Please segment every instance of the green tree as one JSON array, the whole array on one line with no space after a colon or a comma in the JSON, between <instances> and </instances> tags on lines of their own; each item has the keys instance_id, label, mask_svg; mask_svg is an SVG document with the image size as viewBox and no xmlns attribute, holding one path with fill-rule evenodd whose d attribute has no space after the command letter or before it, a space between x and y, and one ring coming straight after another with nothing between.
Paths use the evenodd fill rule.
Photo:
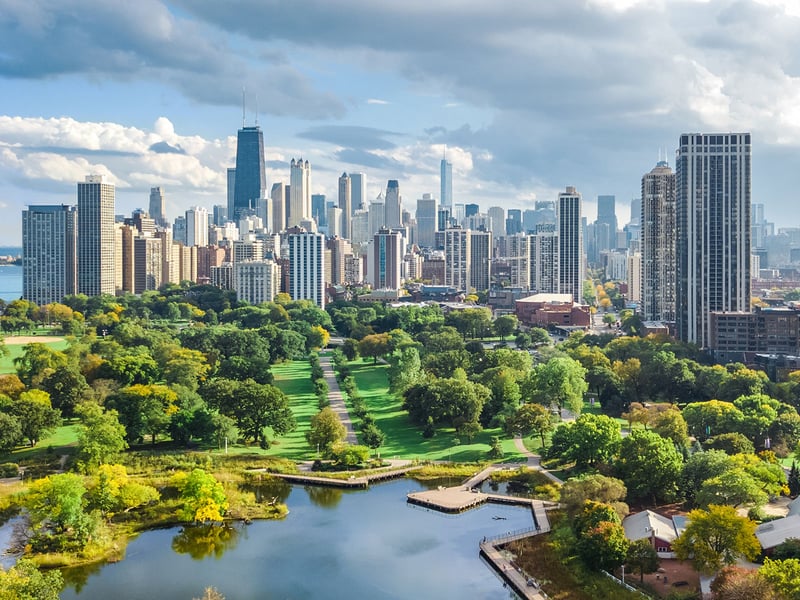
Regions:
<instances>
[{"instance_id":1,"label":"green tree","mask_svg":"<svg viewBox=\"0 0 800 600\"><path fill-rule=\"evenodd\" d=\"M706 402L697 402L690 404L683 409L683 415L689 429L689 433L699 440L704 440L714 435L732 432L737 430L739 425L744 419L742 412L731 403L718 400L711 400Z\"/></svg>"},{"instance_id":2,"label":"green tree","mask_svg":"<svg viewBox=\"0 0 800 600\"><path fill-rule=\"evenodd\" d=\"M346 439L347 431L336 412L331 407L325 407L312 417L309 431L306 434L306 439L311 447L323 452L326 455L330 454L332 447L337 443L341 442Z\"/></svg>"},{"instance_id":3,"label":"green tree","mask_svg":"<svg viewBox=\"0 0 800 600\"><path fill-rule=\"evenodd\" d=\"M507 428L511 434L515 435L526 436L538 435L541 441L542 447L544 450L546 437L553 429L552 417L549 410L541 404L531 403L527 403L519 407L514 415L507 423Z\"/></svg>"},{"instance_id":4,"label":"green tree","mask_svg":"<svg viewBox=\"0 0 800 600\"><path fill-rule=\"evenodd\" d=\"M290 408L287 396L275 386L267 384L261 384L249 379L239 383L234 413L239 431L245 438L251 438L256 442L267 443L265 428L269 427L275 435L280 436L293 430L296 426L296 422Z\"/></svg>"},{"instance_id":5,"label":"green tree","mask_svg":"<svg viewBox=\"0 0 800 600\"><path fill-rule=\"evenodd\" d=\"M557 406L560 415L564 407L576 415L580 415L583 405L584 395L588 388L585 378L586 372L582 365L573 359L565 356L557 356L543 364L536 366L528 379L522 386L522 397L527 400L537 402L546 406Z\"/></svg>"},{"instance_id":6,"label":"green tree","mask_svg":"<svg viewBox=\"0 0 800 600\"><path fill-rule=\"evenodd\" d=\"M703 442L703 447L707 449L712 449L721 450L731 455L740 454L740 453L753 454L755 450L753 443L744 434L734 432L723 433L710 437Z\"/></svg>"},{"instance_id":7,"label":"green tree","mask_svg":"<svg viewBox=\"0 0 800 600\"><path fill-rule=\"evenodd\" d=\"M640 539L630 543L627 553L625 563L634 573L637 569L640 574L640 583L644 583L644 574L654 573L658 568L659 564L659 558L657 553L648 539Z\"/></svg>"},{"instance_id":8,"label":"green tree","mask_svg":"<svg viewBox=\"0 0 800 600\"><path fill-rule=\"evenodd\" d=\"M167 386L150 384L136 384L122 389L107 399L107 405L118 412L119 420L125 428L127 441L132 444L142 440L145 435L150 435L154 445L157 435L167 430L171 416L178 411L177 400L177 394Z\"/></svg>"},{"instance_id":9,"label":"green tree","mask_svg":"<svg viewBox=\"0 0 800 600\"><path fill-rule=\"evenodd\" d=\"M77 413L81 421L81 425L78 434L78 459L86 471L92 471L112 457L128 447L125 437L126 433L124 426L120 424L117 412L111 409L104 411L102 407L93 402L85 402L78 406Z\"/></svg>"},{"instance_id":10,"label":"green tree","mask_svg":"<svg viewBox=\"0 0 800 600\"><path fill-rule=\"evenodd\" d=\"M683 460L672 442L653 432L637 429L621 441L619 456L615 466L616 475L624 481L628 491L629 499L641 500L650 499L655 506L660 501L673 501L677 495L677 486L682 470Z\"/></svg>"},{"instance_id":11,"label":"green tree","mask_svg":"<svg viewBox=\"0 0 800 600\"><path fill-rule=\"evenodd\" d=\"M204 523L211 522L221 522L228 508L228 500L222 484L216 480L213 474L208 473L201 469L194 469L191 473L179 472L174 475L171 481L179 490L183 505L178 514L185 521Z\"/></svg>"},{"instance_id":12,"label":"green tree","mask_svg":"<svg viewBox=\"0 0 800 600\"><path fill-rule=\"evenodd\" d=\"M588 474L568 479L560 489L560 503L564 505L567 514L574 518L582 508L588 499L610 505L616 512L620 520L627 516L629 509L624 500L627 495L627 489L621 480L599 474Z\"/></svg>"},{"instance_id":13,"label":"green tree","mask_svg":"<svg viewBox=\"0 0 800 600\"><path fill-rule=\"evenodd\" d=\"M344 340L342 347L342 351L347 359L351 361L355 360L358 356L358 341L351 338L348 338Z\"/></svg>"},{"instance_id":14,"label":"green tree","mask_svg":"<svg viewBox=\"0 0 800 600\"><path fill-rule=\"evenodd\" d=\"M171 346L163 364L163 372L165 381L171 385L180 385L196 391L200 382L209 374L211 368L204 354L200 351Z\"/></svg>"},{"instance_id":15,"label":"green tree","mask_svg":"<svg viewBox=\"0 0 800 600\"><path fill-rule=\"evenodd\" d=\"M574 460L579 468L585 468L586 466L608 461L619 449L622 439L617 422L605 415L583 414L575 422L562 425L556 429L556 433L563 431L566 436L567 445L562 455L568 459ZM550 450L550 454L555 456L559 450L554 443Z\"/></svg>"},{"instance_id":16,"label":"green tree","mask_svg":"<svg viewBox=\"0 0 800 600\"><path fill-rule=\"evenodd\" d=\"M625 562L629 546L624 530L620 524L606 521L602 521L595 526L581 534L576 545L577 552L587 566L593 569L600 569L610 571L615 569Z\"/></svg>"},{"instance_id":17,"label":"green tree","mask_svg":"<svg viewBox=\"0 0 800 600\"><path fill-rule=\"evenodd\" d=\"M389 358L389 363L388 376L390 384L390 390L394 393L401 393L411 385L419 381L422 377L421 363L418 349L411 347L407 347L393 353Z\"/></svg>"},{"instance_id":18,"label":"green tree","mask_svg":"<svg viewBox=\"0 0 800 600\"><path fill-rule=\"evenodd\" d=\"M377 359L388 354L390 349L389 336L386 332L382 334L374 334L366 336L359 342L358 351L362 357L372 357L374 364L377 364Z\"/></svg>"},{"instance_id":19,"label":"green tree","mask_svg":"<svg viewBox=\"0 0 800 600\"><path fill-rule=\"evenodd\" d=\"M84 376L75 365L65 365L54 369L42 379L40 387L49 394L53 408L58 409L64 417L69 418L74 416L75 406L88 395L90 388Z\"/></svg>"},{"instance_id":20,"label":"green tree","mask_svg":"<svg viewBox=\"0 0 800 600\"><path fill-rule=\"evenodd\" d=\"M769 558L765 558L763 566L758 571L764 579L771 584L774 589L785 598L792 600L800 599L800 560L796 559L774 560Z\"/></svg>"},{"instance_id":21,"label":"green tree","mask_svg":"<svg viewBox=\"0 0 800 600\"><path fill-rule=\"evenodd\" d=\"M0 411L0 453L4 453L9 452L15 448L23 439L22 428L18 419L14 416Z\"/></svg>"},{"instance_id":22,"label":"green tree","mask_svg":"<svg viewBox=\"0 0 800 600\"><path fill-rule=\"evenodd\" d=\"M512 334L517 328L519 324L518 318L514 314L510 315L503 315L494 320L494 327L495 333L501 337L504 340L507 336Z\"/></svg>"},{"instance_id":23,"label":"green tree","mask_svg":"<svg viewBox=\"0 0 800 600\"><path fill-rule=\"evenodd\" d=\"M693 453L683 466L680 483L680 488L689 506L696 506L696 496L699 492L704 482L725 472L733 467L733 461L725 452L718 450L710 450Z\"/></svg>"},{"instance_id":24,"label":"green tree","mask_svg":"<svg viewBox=\"0 0 800 600\"><path fill-rule=\"evenodd\" d=\"M687 424L680 410L675 407L671 407L667 410L657 412L653 417L651 422L652 430L661 436L672 441L677 447L681 448L686 447L689 441L688 430Z\"/></svg>"},{"instance_id":25,"label":"green tree","mask_svg":"<svg viewBox=\"0 0 800 600\"><path fill-rule=\"evenodd\" d=\"M6 571L0 566L0 600L58 600L63 586L63 578L59 570L40 571L34 562L25 558L20 558L15 565Z\"/></svg>"},{"instance_id":26,"label":"green tree","mask_svg":"<svg viewBox=\"0 0 800 600\"><path fill-rule=\"evenodd\" d=\"M361 437L365 444L372 450L376 450L382 446L385 440L385 434L373 423L371 423L361 429Z\"/></svg>"},{"instance_id":27,"label":"green tree","mask_svg":"<svg viewBox=\"0 0 800 600\"><path fill-rule=\"evenodd\" d=\"M740 517L733 507L710 505L707 510L694 509L687 516L688 523L685 530L676 540L672 546L680 560L690 559L697 570L706 573L712 573L727 565L734 564L737 559L742 558L753 560L760 554L761 547L755 535L756 524L745 517Z\"/></svg>"},{"instance_id":28,"label":"green tree","mask_svg":"<svg viewBox=\"0 0 800 600\"><path fill-rule=\"evenodd\" d=\"M86 489L81 477L72 473L65 473L50 476L33 482L30 486L24 500L25 506L28 510L35 535L32 540L33 547L39 551L66 550L80 550L85 546L94 530L95 522L84 510Z\"/></svg>"},{"instance_id":29,"label":"green tree","mask_svg":"<svg viewBox=\"0 0 800 600\"><path fill-rule=\"evenodd\" d=\"M349 444L340 440L332 445L330 453L335 463L347 467L352 467L366 462L369 457L369 450L366 446Z\"/></svg>"},{"instance_id":30,"label":"green tree","mask_svg":"<svg viewBox=\"0 0 800 600\"><path fill-rule=\"evenodd\" d=\"M57 351L42 343L31 343L23 346L23 353L13 360L15 368L20 379L26 386L36 385L53 370L62 367L66 367L68 362L67 356L63 352Z\"/></svg>"},{"instance_id":31,"label":"green tree","mask_svg":"<svg viewBox=\"0 0 800 600\"><path fill-rule=\"evenodd\" d=\"M702 508L712 504L721 505L729 505L735 507L745 504L759 506L767 502L768 497L757 480L749 474L742 468L733 468L704 481L696 495L696 504Z\"/></svg>"},{"instance_id":32,"label":"green tree","mask_svg":"<svg viewBox=\"0 0 800 600\"><path fill-rule=\"evenodd\" d=\"M412 422L421 425L425 424L429 416L434 424L449 424L455 426L470 422L477 422L483 407L489 396L489 390L483 385L460 379L452 378L448 379L436 379L432 381L419 383L411 386L404 393L404 409L408 411Z\"/></svg>"},{"instance_id":33,"label":"green tree","mask_svg":"<svg viewBox=\"0 0 800 600\"><path fill-rule=\"evenodd\" d=\"M31 390L21 393L18 399L10 405L10 411L19 421L23 435L29 442L32 447L43 437L47 435L61 424L60 412L51 407L49 395L45 392L40 390Z\"/></svg>"},{"instance_id":34,"label":"green tree","mask_svg":"<svg viewBox=\"0 0 800 600\"><path fill-rule=\"evenodd\" d=\"M105 464L99 467L95 480L88 494L90 506L99 510L105 517L109 518L113 512L123 510L127 512L148 503L157 501L160 496L157 490L150 486L131 481L124 466Z\"/></svg>"}]
</instances>

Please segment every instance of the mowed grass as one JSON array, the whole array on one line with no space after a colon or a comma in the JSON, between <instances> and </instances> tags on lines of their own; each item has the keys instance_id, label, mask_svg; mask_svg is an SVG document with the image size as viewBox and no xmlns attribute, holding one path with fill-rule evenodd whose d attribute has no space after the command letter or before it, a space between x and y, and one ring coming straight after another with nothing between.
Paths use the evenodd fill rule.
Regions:
<instances>
[{"instance_id":1,"label":"mowed grass","mask_svg":"<svg viewBox=\"0 0 800 600\"><path fill-rule=\"evenodd\" d=\"M311 369L309 362L304 360L281 363L273 366L274 384L288 396L290 407L298 424L293 432L276 439L270 449L263 454L296 460L306 460L315 458L316 450L310 448L305 438L306 432L310 430L310 420L318 411L318 405L310 377Z\"/></svg>"},{"instance_id":2,"label":"mowed grass","mask_svg":"<svg viewBox=\"0 0 800 600\"><path fill-rule=\"evenodd\" d=\"M0 355L0 374L16 373L13 360L24 353L25 344L12 344L6 343L6 347L9 351L8 355ZM45 345L54 350L60 351L65 349L69 346L68 340L65 339L54 342L46 342ZM5 340L13 340L13 336Z\"/></svg>"},{"instance_id":3,"label":"mowed grass","mask_svg":"<svg viewBox=\"0 0 800 600\"><path fill-rule=\"evenodd\" d=\"M428 460L448 460L460 462L470 462L487 460L492 435L503 435L499 429L485 430L473 439L472 443L460 438L453 428L439 428L435 436L429 439L422 438L422 429L411 423L407 412L402 409L402 400L389 393L387 373L388 365L356 360L349 365L359 393L364 399L377 425L384 433L386 437L380 452L382 457ZM502 439L502 445L506 461L524 460L511 439ZM457 438L461 443L455 444Z\"/></svg>"},{"instance_id":4,"label":"mowed grass","mask_svg":"<svg viewBox=\"0 0 800 600\"><path fill-rule=\"evenodd\" d=\"M34 447L26 446L20 446L9 454L3 455L3 461L18 462L31 460L40 458L46 454L51 453L58 456L66 454L75 454L79 424L73 423L60 426L50 435L40 440Z\"/></svg>"}]
</instances>

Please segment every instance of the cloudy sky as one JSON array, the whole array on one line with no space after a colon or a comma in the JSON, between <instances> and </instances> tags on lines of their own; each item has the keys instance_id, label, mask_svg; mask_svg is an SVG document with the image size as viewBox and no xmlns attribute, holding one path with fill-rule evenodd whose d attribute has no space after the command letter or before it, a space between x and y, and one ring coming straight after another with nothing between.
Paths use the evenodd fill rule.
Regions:
<instances>
[{"instance_id":1,"label":"cloudy sky","mask_svg":"<svg viewBox=\"0 0 800 600\"><path fill-rule=\"evenodd\" d=\"M800 187L800 0L335 0L193 0L117 2L106 0L0 0L0 206L7 218L0 220L0 245L20 243L20 212L27 204L75 203L76 183L89 173L102 173L117 186L117 213L147 206L150 186L166 188L168 217L173 218L191 205L225 204L225 169L234 164L236 129L242 125L242 87L247 93L246 123L259 119L267 146L268 184L288 179L288 160L301 156L312 163L312 190L335 198L337 176L343 171L367 172L369 196L376 196L389 178L399 179L404 202L412 208L423 192L439 193L438 168L444 148L454 167L454 201L525 208L535 199L551 199L568 184L583 192L585 212L593 217L597 194L616 194L621 223L629 220L628 202L638 195L641 177L665 151L671 163L681 131L751 131L754 137L753 202L765 202L768 219L797 226L795 193Z\"/></svg>"}]
</instances>

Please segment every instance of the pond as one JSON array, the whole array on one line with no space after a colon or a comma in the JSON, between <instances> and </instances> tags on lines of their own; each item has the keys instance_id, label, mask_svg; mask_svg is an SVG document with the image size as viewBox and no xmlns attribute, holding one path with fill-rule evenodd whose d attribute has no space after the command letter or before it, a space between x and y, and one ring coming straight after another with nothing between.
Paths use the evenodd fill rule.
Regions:
<instances>
[{"instance_id":1,"label":"pond","mask_svg":"<svg viewBox=\"0 0 800 600\"><path fill-rule=\"evenodd\" d=\"M62 595L63 599L111 598L115 600L188 599L200 597L205 587L214 586L229 600L248 599L377 598L498 599L516 598L478 556L478 542L485 536L492 536L532 526L531 511L514 506L487 505L460 515L447 515L406 504L406 493L426 489L422 484L405 479L374 486L367 491L350 491L279 484L257 490L266 501L276 498L288 504L290 514L282 521L258 521L248 525L238 524L229 528L171 528L143 533L129 544L125 559L118 563L66 571L67 586Z\"/></svg>"}]
</instances>

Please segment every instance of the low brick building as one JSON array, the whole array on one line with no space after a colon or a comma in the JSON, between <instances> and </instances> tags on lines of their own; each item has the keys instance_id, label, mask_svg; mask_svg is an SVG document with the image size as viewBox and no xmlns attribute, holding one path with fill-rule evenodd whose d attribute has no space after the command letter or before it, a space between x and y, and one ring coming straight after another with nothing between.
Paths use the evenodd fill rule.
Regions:
<instances>
[{"instance_id":1,"label":"low brick building","mask_svg":"<svg viewBox=\"0 0 800 600\"><path fill-rule=\"evenodd\" d=\"M523 325L541 327L570 326L591 327L591 315L588 306L581 305L574 303L571 294L554 294L540 293L516 301L515 308L518 319Z\"/></svg>"}]
</instances>

